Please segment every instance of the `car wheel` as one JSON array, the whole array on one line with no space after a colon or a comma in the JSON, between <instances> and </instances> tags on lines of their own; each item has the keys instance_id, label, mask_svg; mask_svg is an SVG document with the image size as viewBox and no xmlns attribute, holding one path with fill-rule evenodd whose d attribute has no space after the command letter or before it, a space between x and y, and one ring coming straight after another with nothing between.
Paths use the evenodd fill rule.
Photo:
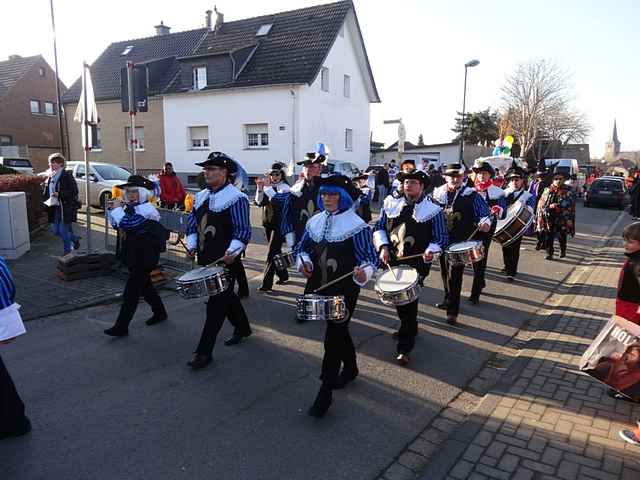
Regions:
<instances>
[{"instance_id":1,"label":"car wheel","mask_svg":"<svg viewBox=\"0 0 640 480\"><path fill-rule=\"evenodd\" d=\"M104 210L106 210L107 203L111 200L111 193L107 192L105 192L100 195L100 207Z\"/></svg>"}]
</instances>

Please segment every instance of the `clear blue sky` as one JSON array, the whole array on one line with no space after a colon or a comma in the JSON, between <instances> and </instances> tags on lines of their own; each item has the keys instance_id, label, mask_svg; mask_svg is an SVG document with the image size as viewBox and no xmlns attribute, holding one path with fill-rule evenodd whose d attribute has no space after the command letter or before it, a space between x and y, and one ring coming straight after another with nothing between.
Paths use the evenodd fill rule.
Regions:
<instances>
[{"instance_id":1,"label":"clear blue sky","mask_svg":"<svg viewBox=\"0 0 640 480\"><path fill-rule=\"evenodd\" d=\"M557 0L553 1L447 0L354 0L382 103L372 107L372 127L374 138L388 142L393 141L395 127L381 125L384 118L402 117L407 125L408 139L416 142L418 133L423 133L426 143L437 143L452 140L451 128L456 110L461 109L464 63L471 58L478 58L482 64L469 71L468 109L475 110L498 106L499 89L506 75L517 63L534 58L550 58L571 72L578 108L587 114L594 128L590 140L592 155L600 155L616 117L623 149L640 149L640 96L637 91L640 82L639 47L640 0ZM200 27L203 23L205 10L216 4L228 21L326 2L315 0L190 0L182 3L171 0L55 0L58 32L61 78L69 85L78 77L83 59L92 62L109 43L153 34L153 26L162 20L175 31ZM52 63L51 37L48 0L24 0L4 6L0 33L0 59L12 54L30 55L41 52Z\"/></svg>"}]
</instances>

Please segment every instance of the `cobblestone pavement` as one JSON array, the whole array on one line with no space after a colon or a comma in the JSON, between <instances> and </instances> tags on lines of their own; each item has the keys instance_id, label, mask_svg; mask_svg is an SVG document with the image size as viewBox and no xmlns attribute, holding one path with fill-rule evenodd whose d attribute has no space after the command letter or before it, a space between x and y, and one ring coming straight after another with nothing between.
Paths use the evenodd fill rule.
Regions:
<instances>
[{"instance_id":1,"label":"cobblestone pavement","mask_svg":"<svg viewBox=\"0 0 640 480\"><path fill-rule=\"evenodd\" d=\"M480 375L480 381L493 382L494 386L482 400L474 399L473 386L447 407L439 416L379 478L395 480L418 478L433 480L532 479L611 479L640 480L640 448L625 443L618 436L619 430L635 423L640 417L640 405L614 400L607 395L607 388L577 370L580 357L610 317L614 309L615 290L623 254L621 240L613 238L591 260L575 270L567 282L569 289L563 301L550 300L549 309L538 312L537 318L515 338L498 357L515 356L509 364L508 370L489 364ZM469 417L463 414L464 404L476 400L476 410Z\"/></svg>"}]
</instances>

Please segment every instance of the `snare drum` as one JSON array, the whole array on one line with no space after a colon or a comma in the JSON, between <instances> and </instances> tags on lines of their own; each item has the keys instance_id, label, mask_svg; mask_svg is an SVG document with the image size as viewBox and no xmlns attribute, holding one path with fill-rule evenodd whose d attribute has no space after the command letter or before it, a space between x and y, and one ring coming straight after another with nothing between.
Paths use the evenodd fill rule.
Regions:
<instances>
[{"instance_id":1,"label":"snare drum","mask_svg":"<svg viewBox=\"0 0 640 480\"><path fill-rule=\"evenodd\" d=\"M297 316L298 320L311 321L327 321L337 323L344 321L347 316L347 309L344 296L325 296L314 294L308 294L297 298L296 302Z\"/></svg>"},{"instance_id":2,"label":"snare drum","mask_svg":"<svg viewBox=\"0 0 640 480\"><path fill-rule=\"evenodd\" d=\"M519 201L517 201L508 209L506 218L497 222L497 226L492 239L505 247L515 241L522 236L533 222L534 216L532 209Z\"/></svg>"},{"instance_id":3,"label":"snare drum","mask_svg":"<svg viewBox=\"0 0 640 480\"><path fill-rule=\"evenodd\" d=\"M481 241L466 241L452 244L447 248L445 254L448 262L453 265L469 265L478 262L484 258L484 247Z\"/></svg>"},{"instance_id":4,"label":"snare drum","mask_svg":"<svg viewBox=\"0 0 640 480\"><path fill-rule=\"evenodd\" d=\"M203 266L192 270L184 274L176 280L176 289L179 295L185 298L190 299L217 295L227 290L230 284L230 278L228 273L224 268L217 266Z\"/></svg>"},{"instance_id":5,"label":"snare drum","mask_svg":"<svg viewBox=\"0 0 640 480\"><path fill-rule=\"evenodd\" d=\"M378 276L376 283L374 288L380 299L383 304L391 306L399 306L411 303L417 299L419 294L419 279L418 272L413 268L406 266L398 266L386 270Z\"/></svg>"},{"instance_id":6,"label":"snare drum","mask_svg":"<svg viewBox=\"0 0 640 480\"><path fill-rule=\"evenodd\" d=\"M275 265L276 270L281 271L286 270L291 267L295 264L295 256L292 250L289 252L285 252L274 256L273 261L274 267Z\"/></svg>"}]
</instances>

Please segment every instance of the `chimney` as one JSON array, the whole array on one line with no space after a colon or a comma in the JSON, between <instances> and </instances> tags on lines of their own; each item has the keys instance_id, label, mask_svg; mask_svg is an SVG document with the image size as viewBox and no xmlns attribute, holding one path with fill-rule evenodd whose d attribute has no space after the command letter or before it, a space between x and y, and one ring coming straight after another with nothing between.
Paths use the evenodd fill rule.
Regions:
<instances>
[{"instance_id":1,"label":"chimney","mask_svg":"<svg viewBox=\"0 0 640 480\"><path fill-rule=\"evenodd\" d=\"M214 29L214 33L216 33L217 34L220 30L223 24L224 20L224 16L222 13L218 12L216 6L214 6L214 11L216 14L216 19Z\"/></svg>"},{"instance_id":2,"label":"chimney","mask_svg":"<svg viewBox=\"0 0 640 480\"><path fill-rule=\"evenodd\" d=\"M168 35L170 32L170 27L164 25L162 20L160 24L155 26L156 31L156 35L159 36Z\"/></svg>"},{"instance_id":3,"label":"chimney","mask_svg":"<svg viewBox=\"0 0 640 480\"><path fill-rule=\"evenodd\" d=\"M211 23L212 17L212 13L214 13L210 10L208 10L204 13L206 13L206 26L207 30L211 31L212 27L212 21Z\"/></svg>"},{"instance_id":4,"label":"chimney","mask_svg":"<svg viewBox=\"0 0 640 480\"><path fill-rule=\"evenodd\" d=\"M14 54L15 55L11 55L7 58L10 60L16 60L22 58L20 55Z\"/></svg>"}]
</instances>

